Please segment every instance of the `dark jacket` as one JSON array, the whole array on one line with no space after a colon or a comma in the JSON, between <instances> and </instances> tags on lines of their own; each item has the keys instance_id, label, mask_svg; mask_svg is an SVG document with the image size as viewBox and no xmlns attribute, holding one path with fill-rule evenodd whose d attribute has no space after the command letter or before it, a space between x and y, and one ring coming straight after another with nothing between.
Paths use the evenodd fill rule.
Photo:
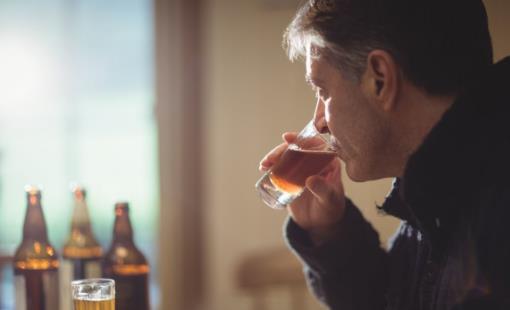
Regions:
<instances>
[{"instance_id":1,"label":"dark jacket","mask_svg":"<svg viewBox=\"0 0 510 310\"><path fill-rule=\"evenodd\" d=\"M286 236L289 245L304 262L307 281L317 297L332 309L355 310L472 310L510 309L510 57L489 68L480 78L463 92L430 133L418 150L409 160L403 177L395 181L392 191L380 208L387 214L402 219L401 224L387 251L381 248L377 233L349 200L345 218L342 222L339 233L327 243L317 247L312 246L307 234L289 218L286 228Z\"/></svg>"}]
</instances>

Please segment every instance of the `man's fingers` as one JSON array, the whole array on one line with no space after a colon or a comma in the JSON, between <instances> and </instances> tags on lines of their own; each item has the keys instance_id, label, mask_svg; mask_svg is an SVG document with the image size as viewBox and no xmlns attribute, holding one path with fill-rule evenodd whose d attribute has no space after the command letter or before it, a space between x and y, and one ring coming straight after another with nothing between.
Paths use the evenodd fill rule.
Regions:
<instances>
[{"instance_id":1,"label":"man's fingers","mask_svg":"<svg viewBox=\"0 0 510 310\"><path fill-rule=\"evenodd\" d=\"M285 142L277 146L269 152L266 155L259 164L259 171L267 171L278 161L282 154L287 148L289 144L294 143L297 138L298 133L292 132L287 132L282 135L282 137Z\"/></svg>"},{"instance_id":2,"label":"man's fingers","mask_svg":"<svg viewBox=\"0 0 510 310\"><path fill-rule=\"evenodd\" d=\"M259 170L263 171L267 171L268 169L274 165L281 156L282 153L287 149L288 145L287 143L282 143L270 151L261 161L259 165Z\"/></svg>"},{"instance_id":3,"label":"man's fingers","mask_svg":"<svg viewBox=\"0 0 510 310\"><path fill-rule=\"evenodd\" d=\"M333 183L341 182L341 165L340 160L336 158L321 172L320 176L324 177L329 183Z\"/></svg>"},{"instance_id":4,"label":"man's fingers","mask_svg":"<svg viewBox=\"0 0 510 310\"><path fill-rule=\"evenodd\" d=\"M323 177L311 176L313 177L309 177L306 181L306 186L309 190L321 203L322 204L326 202L326 198L328 194L329 189L328 186Z\"/></svg>"}]
</instances>

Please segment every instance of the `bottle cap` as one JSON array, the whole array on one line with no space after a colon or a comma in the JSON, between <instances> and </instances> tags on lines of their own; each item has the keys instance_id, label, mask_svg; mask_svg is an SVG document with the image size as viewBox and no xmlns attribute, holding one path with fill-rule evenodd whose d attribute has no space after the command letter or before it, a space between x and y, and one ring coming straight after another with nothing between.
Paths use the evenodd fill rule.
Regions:
<instances>
[{"instance_id":1,"label":"bottle cap","mask_svg":"<svg viewBox=\"0 0 510 310\"><path fill-rule=\"evenodd\" d=\"M84 200L86 197L86 189L82 186L76 183L72 183L74 184L71 184L71 190L75 199L80 200Z\"/></svg>"},{"instance_id":2,"label":"bottle cap","mask_svg":"<svg viewBox=\"0 0 510 310\"><path fill-rule=\"evenodd\" d=\"M26 185L24 189L27 194L27 197L34 196L38 197L39 199L41 196L41 192L40 187L33 185Z\"/></svg>"},{"instance_id":3,"label":"bottle cap","mask_svg":"<svg viewBox=\"0 0 510 310\"><path fill-rule=\"evenodd\" d=\"M123 214L121 213L125 213L129 212L129 203L127 202L119 202L115 203L115 213L117 216Z\"/></svg>"}]
</instances>

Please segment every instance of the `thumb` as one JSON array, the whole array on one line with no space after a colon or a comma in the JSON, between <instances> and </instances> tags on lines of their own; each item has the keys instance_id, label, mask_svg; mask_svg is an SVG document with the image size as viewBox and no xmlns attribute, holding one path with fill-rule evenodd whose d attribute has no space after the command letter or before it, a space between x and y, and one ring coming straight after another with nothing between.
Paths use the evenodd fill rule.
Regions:
<instances>
[{"instance_id":1,"label":"thumb","mask_svg":"<svg viewBox=\"0 0 510 310\"><path fill-rule=\"evenodd\" d=\"M309 190L316 198L321 204L328 204L335 205L337 200L336 194L335 190L332 185L328 183L324 177L318 176L310 176L306 181L306 186Z\"/></svg>"},{"instance_id":2,"label":"thumb","mask_svg":"<svg viewBox=\"0 0 510 310\"><path fill-rule=\"evenodd\" d=\"M291 144L295 142L298 134L295 132L287 132L282 135L283 140L287 143L290 144Z\"/></svg>"}]
</instances>

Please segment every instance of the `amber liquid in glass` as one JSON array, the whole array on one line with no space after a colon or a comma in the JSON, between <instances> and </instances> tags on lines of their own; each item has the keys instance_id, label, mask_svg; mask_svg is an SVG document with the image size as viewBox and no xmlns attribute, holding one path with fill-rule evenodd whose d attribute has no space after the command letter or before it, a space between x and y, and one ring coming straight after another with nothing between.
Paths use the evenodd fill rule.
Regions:
<instances>
[{"instance_id":1,"label":"amber liquid in glass","mask_svg":"<svg viewBox=\"0 0 510 310\"><path fill-rule=\"evenodd\" d=\"M74 310L115 310L115 301L114 299L102 300L98 300L78 299L74 299L73 304L74 302Z\"/></svg>"},{"instance_id":2,"label":"amber liquid in glass","mask_svg":"<svg viewBox=\"0 0 510 310\"><path fill-rule=\"evenodd\" d=\"M284 153L279 161L273 166L270 176L271 182L279 189L290 194L298 194L303 190L307 178L313 175L319 174L335 157L337 153L330 151L302 150L290 147Z\"/></svg>"}]
</instances>

